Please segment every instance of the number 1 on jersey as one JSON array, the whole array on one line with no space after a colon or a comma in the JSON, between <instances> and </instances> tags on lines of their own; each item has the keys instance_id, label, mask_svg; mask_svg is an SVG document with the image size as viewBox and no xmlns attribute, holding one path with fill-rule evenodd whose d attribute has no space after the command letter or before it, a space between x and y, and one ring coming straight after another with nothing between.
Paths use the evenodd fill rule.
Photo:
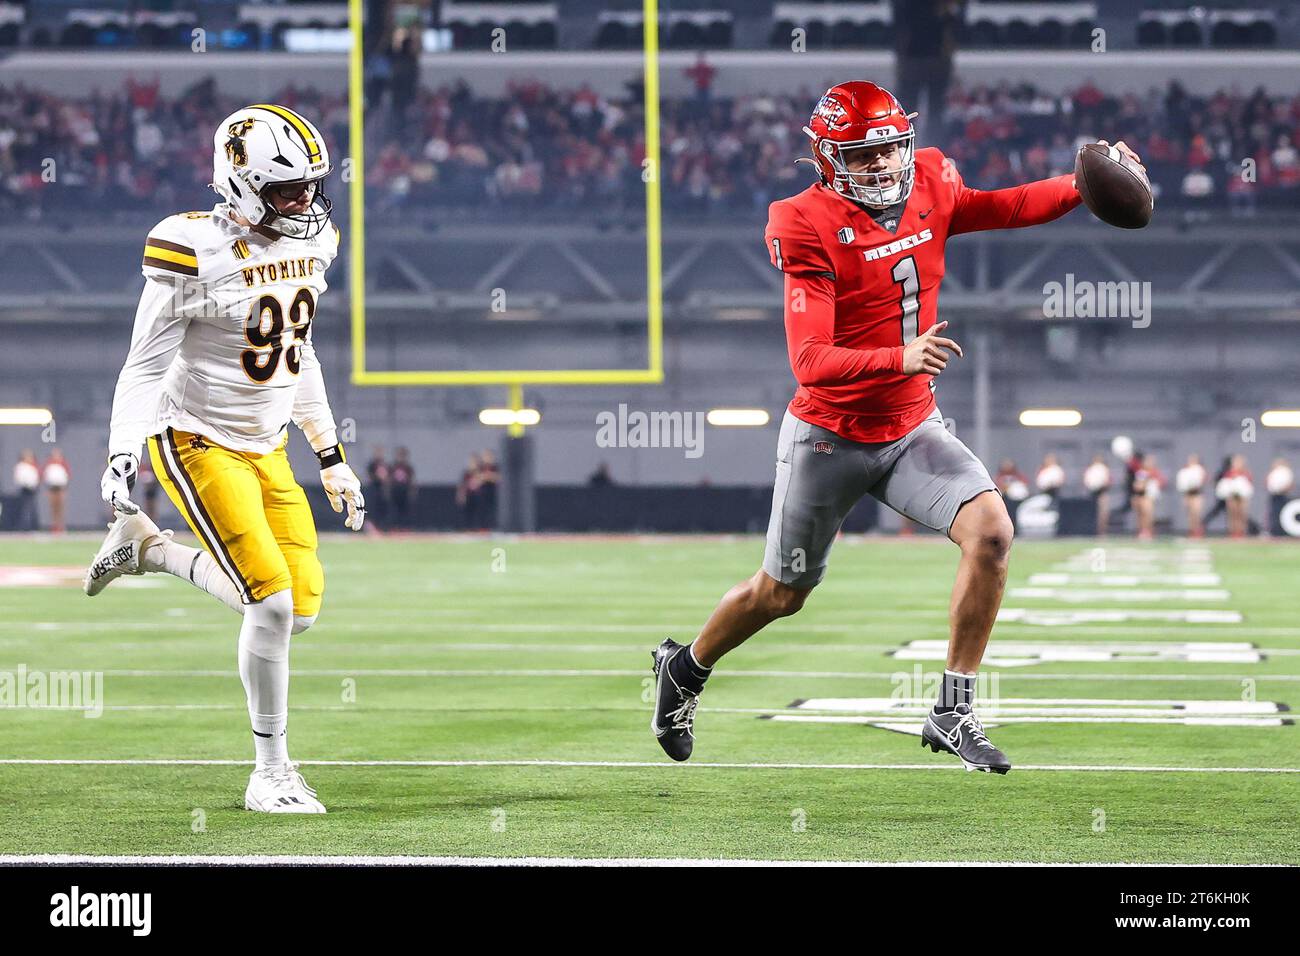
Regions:
<instances>
[{"instance_id":1,"label":"number 1 on jersey","mask_svg":"<svg viewBox=\"0 0 1300 956\"><path fill-rule=\"evenodd\" d=\"M906 346L918 336L919 296L919 280L916 264L913 257L909 256L899 261L892 270L892 278L903 287L901 303L902 342Z\"/></svg>"}]
</instances>

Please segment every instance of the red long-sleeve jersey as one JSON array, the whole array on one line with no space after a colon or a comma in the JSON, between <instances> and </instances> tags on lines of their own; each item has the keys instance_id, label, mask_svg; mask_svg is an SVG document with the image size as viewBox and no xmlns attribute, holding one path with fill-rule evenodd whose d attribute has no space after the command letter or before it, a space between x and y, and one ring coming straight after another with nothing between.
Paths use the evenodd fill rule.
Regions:
<instances>
[{"instance_id":1,"label":"red long-sleeve jersey","mask_svg":"<svg viewBox=\"0 0 1300 956\"><path fill-rule=\"evenodd\" d=\"M789 356L798 387L789 409L801 419L858 442L892 441L908 433L934 409L933 375L902 375L903 346L936 323L938 292L945 270L944 247L949 236L972 231L1038 225L1062 216L1081 202L1069 174L994 192L967 188L953 164L936 148L916 151L914 187L894 232L881 226L862 208L820 183L770 206L765 238L772 263L785 274L785 321Z\"/></svg>"}]
</instances>

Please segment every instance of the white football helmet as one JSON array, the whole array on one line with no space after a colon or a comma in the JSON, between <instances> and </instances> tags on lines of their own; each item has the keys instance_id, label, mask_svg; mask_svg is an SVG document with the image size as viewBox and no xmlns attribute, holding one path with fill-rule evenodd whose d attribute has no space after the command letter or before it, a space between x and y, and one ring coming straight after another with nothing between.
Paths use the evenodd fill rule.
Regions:
<instances>
[{"instance_id":1,"label":"white football helmet","mask_svg":"<svg viewBox=\"0 0 1300 956\"><path fill-rule=\"evenodd\" d=\"M272 104L257 104L236 111L221 122L214 135L214 169L212 186L229 205L255 226L266 227L284 236L302 239L311 238L321 233L329 222L333 203L323 195L322 182L332 169L324 138L313 124L288 108ZM296 214L278 213L266 196L267 188L296 183L308 184L312 190L309 210Z\"/></svg>"}]
</instances>

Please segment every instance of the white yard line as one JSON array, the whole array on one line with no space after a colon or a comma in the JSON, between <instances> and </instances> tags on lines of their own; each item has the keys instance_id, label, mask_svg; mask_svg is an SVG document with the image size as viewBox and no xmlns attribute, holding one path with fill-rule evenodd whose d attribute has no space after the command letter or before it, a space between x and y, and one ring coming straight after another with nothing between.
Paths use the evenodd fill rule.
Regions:
<instances>
[{"instance_id":1,"label":"white yard line","mask_svg":"<svg viewBox=\"0 0 1300 956\"><path fill-rule=\"evenodd\" d=\"M997 624L1016 623L1049 627L1067 627L1079 624L1093 624L1108 623L1121 624L1138 621L1159 621L1175 624L1239 624L1244 620L1241 612L1235 610L1187 609L1103 608L1092 609L1038 608L1004 607L998 611Z\"/></svg>"},{"instance_id":2,"label":"white yard line","mask_svg":"<svg viewBox=\"0 0 1300 956\"><path fill-rule=\"evenodd\" d=\"M981 715L986 727L996 727L1013 724L1118 724L1141 725L1238 727L1272 728L1290 725L1290 719L1234 716L1217 717L1203 716L1013 716ZM778 722L859 725L914 729L919 734L926 722L924 718L894 717L886 714L867 716L836 714L783 714L772 715L771 720Z\"/></svg>"},{"instance_id":3,"label":"white yard line","mask_svg":"<svg viewBox=\"0 0 1300 956\"><path fill-rule=\"evenodd\" d=\"M1085 709L1030 707L1019 709L983 707L980 715L988 722L1028 722L1058 720L1069 723L1071 717L1107 716L1123 722L1120 718L1147 717L1165 717L1168 722L1195 723L1198 718L1217 717L1239 718L1268 713L1290 720L1289 711L1280 711L1275 704L1262 705L1270 709L1230 711L1202 709L1192 705L1186 710L1150 708L1099 708ZM295 711L308 712L393 713L431 713L450 714L510 712L549 713L593 712L634 713L647 709L624 706L594 706L582 707L548 706L419 706L400 704L390 706L347 704L318 705L296 704ZM49 705L28 708L6 707L1 709L25 709L45 711L99 712L170 711L246 711L246 705L231 703L206 703L200 704L148 703L93 706L81 705ZM919 708L879 708L870 711L869 721L924 719L930 708L929 703ZM787 707L701 707L699 712L714 714L786 715L793 711ZM842 714L848 708L812 706L805 701L794 708L801 714ZM1278 719L1268 725L1278 725Z\"/></svg>"},{"instance_id":4,"label":"white yard line","mask_svg":"<svg viewBox=\"0 0 1300 956\"><path fill-rule=\"evenodd\" d=\"M480 669L371 668L292 669L291 676L296 678L315 677L470 678L512 677L518 678L573 677L589 678L622 677L649 677L649 667L642 669ZM1188 674L1148 674L1084 673L1050 674L999 671L1000 680L1139 681L1208 681L1225 680L1239 683L1244 680L1265 681L1300 681L1300 675ZM912 671L899 670L887 672L773 670L733 670L720 672L715 679L746 678L795 679L871 679L893 680ZM220 669L110 669L96 672L108 677L139 678L203 678L236 679L234 668Z\"/></svg>"},{"instance_id":5,"label":"white yard line","mask_svg":"<svg viewBox=\"0 0 1300 956\"><path fill-rule=\"evenodd\" d=\"M1177 585L1187 587L1218 587L1222 582L1220 575L1212 573L1196 574L1118 574L1096 573L1041 572L1030 574L1027 583L1031 586L1058 586L1081 585L1096 587L1132 587L1145 584L1158 585Z\"/></svg>"},{"instance_id":6,"label":"white yard line","mask_svg":"<svg viewBox=\"0 0 1300 956\"><path fill-rule=\"evenodd\" d=\"M1019 586L1008 589L1007 597L1014 599L1027 599L1050 600L1067 603L1104 603L1124 601L1197 601L1218 602L1230 600L1231 594L1228 590L1219 588L1166 588L1130 587L1088 588L1073 586Z\"/></svg>"},{"instance_id":7,"label":"white yard line","mask_svg":"<svg viewBox=\"0 0 1300 956\"><path fill-rule=\"evenodd\" d=\"M509 759L503 760L297 760L300 766L336 767L372 767L455 768L528 767L623 769L661 769L680 773L693 769L784 770L893 770L950 771L963 769L960 764L950 762L918 764L740 762L697 762L676 764L665 761L575 761L551 759ZM1121 765L1017 765L1016 771L1073 772L1209 773L1243 773L1300 774L1300 767L1200 767ZM212 759L144 759L0 758L0 765L63 766L217 766L238 767L251 766L253 761Z\"/></svg>"},{"instance_id":8,"label":"white yard line","mask_svg":"<svg viewBox=\"0 0 1300 956\"><path fill-rule=\"evenodd\" d=\"M291 669L291 677L383 677L406 678L445 677L511 677L528 678L561 676L572 677L649 677L649 667L642 669L593 670L581 669L474 669L374 668ZM1230 681L1239 684L1242 680L1291 682L1300 681L1300 674L1188 674L1063 673L1059 674L1017 671L999 672L999 680L1034 681L1133 681L1137 682ZM902 670L882 672L771 670L733 670L720 672L714 680L736 678L893 680L913 672ZM197 678L236 679L234 668L222 669L109 669L95 672L108 677L160 679Z\"/></svg>"}]
</instances>

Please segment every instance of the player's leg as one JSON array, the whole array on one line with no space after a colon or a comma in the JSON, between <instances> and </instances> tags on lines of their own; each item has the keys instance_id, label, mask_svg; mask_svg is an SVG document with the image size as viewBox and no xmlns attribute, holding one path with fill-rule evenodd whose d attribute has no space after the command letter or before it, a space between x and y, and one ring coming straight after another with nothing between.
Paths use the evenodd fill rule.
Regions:
<instances>
[{"instance_id":1,"label":"player's leg","mask_svg":"<svg viewBox=\"0 0 1300 956\"><path fill-rule=\"evenodd\" d=\"M260 496L259 508L271 536L292 584L263 603L274 618L267 630L241 635L240 668L248 694L250 712L257 735L258 767L251 776L245 798L247 809L271 812L324 813L325 809L289 758L287 750L287 727L290 637L307 629L317 619L323 591L323 572L316 557L316 533L307 498L294 479L283 446L275 452L250 458L257 475Z\"/></svg>"},{"instance_id":2,"label":"player's leg","mask_svg":"<svg viewBox=\"0 0 1300 956\"><path fill-rule=\"evenodd\" d=\"M799 587L776 580L767 570L761 569L750 578L737 584L725 594L690 647L695 662L704 669L710 669L720 658L776 619L794 614L801 609L811 592L811 586Z\"/></svg>"},{"instance_id":3,"label":"player's leg","mask_svg":"<svg viewBox=\"0 0 1300 956\"><path fill-rule=\"evenodd\" d=\"M983 463L946 429L937 412L888 450L889 468L871 492L884 503L920 524L946 533L962 550L949 608L950 637L947 664L935 706L929 714L922 740L936 751L942 748L957 755L967 768L1005 773L1011 764L988 740L973 711L977 672L999 608L1005 586L1013 526L1004 503Z\"/></svg>"},{"instance_id":4,"label":"player's leg","mask_svg":"<svg viewBox=\"0 0 1300 956\"><path fill-rule=\"evenodd\" d=\"M263 509L270 527L288 567L292 581L293 605L293 634L300 634L316 621L322 604L324 587L324 572L317 555L318 539L313 516L304 491L295 478L286 454L282 448L275 453L261 457L257 463L261 474Z\"/></svg>"},{"instance_id":5,"label":"player's leg","mask_svg":"<svg viewBox=\"0 0 1300 956\"><path fill-rule=\"evenodd\" d=\"M949 672L973 676L978 670L1001 603L1006 581L1013 530L1013 526L1001 496L992 490L978 493L961 506L949 530L949 536L962 551L950 604L950 640L947 662ZM943 706L953 706L956 701L946 701Z\"/></svg>"},{"instance_id":6,"label":"player's leg","mask_svg":"<svg viewBox=\"0 0 1300 956\"><path fill-rule=\"evenodd\" d=\"M238 645L238 669L245 691L254 740L256 765L246 790L245 807L266 812L307 813L326 812L287 756L288 649L293 621L292 575L269 524L263 506L262 478L254 456L191 440L192 435L168 430L155 445L160 457L159 477L176 489L178 507L211 556L235 584L245 605Z\"/></svg>"},{"instance_id":7,"label":"player's leg","mask_svg":"<svg viewBox=\"0 0 1300 956\"><path fill-rule=\"evenodd\" d=\"M95 596L122 574L138 575L148 572L169 573L190 583L216 598L228 607L242 614L244 610L243 592L223 569L224 556L184 545L172 539L172 530L160 530L146 508L135 514L117 516L109 526L109 531L86 574L83 584L86 595ZM160 443L168 441L167 435L150 437L148 444L154 467L167 494L197 536L206 543L200 524L188 519L187 491L164 472L163 447Z\"/></svg>"},{"instance_id":8,"label":"player's leg","mask_svg":"<svg viewBox=\"0 0 1300 956\"><path fill-rule=\"evenodd\" d=\"M674 759L683 760L690 756L694 738L694 715L703 686L717 660L776 619L796 613L824 575L831 546L847 514L869 488L867 466L859 446L787 413L780 433L772 508L762 570L727 591L690 647L666 639L654 653L656 699L651 728L663 748Z\"/></svg>"},{"instance_id":9,"label":"player's leg","mask_svg":"<svg viewBox=\"0 0 1300 956\"><path fill-rule=\"evenodd\" d=\"M160 485L204 546L203 550L188 547L169 539L160 544L144 550L142 557L142 570L166 572L185 580L215 597L233 610L243 613L248 594L242 582L237 583L230 568L230 561L219 540L212 540L211 528L205 527L200 502L193 501L193 491L187 484L180 463L181 450L185 443L176 439L176 433L170 430L148 441L153 471Z\"/></svg>"},{"instance_id":10,"label":"player's leg","mask_svg":"<svg viewBox=\"0 0 1300 956\"><path fill-rule=\"evenodd\" d=\"M173 540L170 531L161 531L144 511L134 515L121 515L116 519L87 576L85 584L86 593L93 596L120 574L155 572L169 573L212 595L232 610L243 613L247 589L234 581L229 570L229 557L213 537L209 522L204 519L202 508L181 473L174 433L170 432L149 438L148 445L154 471L166 493L207 550L189 547Z\"/></svg>"}]
</instances>

